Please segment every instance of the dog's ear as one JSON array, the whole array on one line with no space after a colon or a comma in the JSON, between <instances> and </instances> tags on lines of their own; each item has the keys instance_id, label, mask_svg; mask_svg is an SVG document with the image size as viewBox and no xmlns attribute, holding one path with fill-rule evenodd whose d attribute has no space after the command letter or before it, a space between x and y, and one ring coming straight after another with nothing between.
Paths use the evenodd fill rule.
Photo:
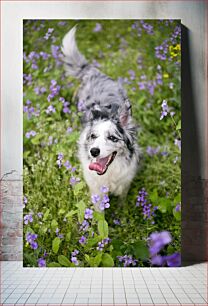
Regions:
<instances>
[{"instance_id":1,"label":"dog's ear","mask_svg":"<svg viewBox=\"0 0 208 306\"><path fill-rule=\"evenodd\" d=\"M129 123L131 116L131 106L129 101L127 100L124 105L119 115L119 120L120 124L122 127L126 127Z\"/></svg>"}]
</instances>

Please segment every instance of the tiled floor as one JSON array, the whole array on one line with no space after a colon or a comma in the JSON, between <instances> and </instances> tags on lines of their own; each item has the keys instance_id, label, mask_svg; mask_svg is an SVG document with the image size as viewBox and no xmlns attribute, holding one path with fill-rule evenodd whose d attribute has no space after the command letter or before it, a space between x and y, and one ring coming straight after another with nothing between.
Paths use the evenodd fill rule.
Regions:
<instances>
[{"instance_id":1,"label":"tiled floor","mask_svg":"<svg viewBox=\"0 0 208 306\"><path fill-rule=\"evenodd\" d=\"M107 268L37 268L22 268L22 262L1 262L1 305L37 305L89 305L156 305L207 305L207 264L199 264L187 267L177 268Z\"/></svg>"}]
</instances>

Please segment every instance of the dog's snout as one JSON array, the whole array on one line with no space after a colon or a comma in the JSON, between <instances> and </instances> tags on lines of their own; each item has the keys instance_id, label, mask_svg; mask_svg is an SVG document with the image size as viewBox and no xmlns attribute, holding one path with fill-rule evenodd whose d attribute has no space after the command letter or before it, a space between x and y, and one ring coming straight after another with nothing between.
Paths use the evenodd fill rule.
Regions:
<instances>
[{"instance_id":1,"label":"dog's snout","mask_svg":"<svg viewBox=\"0 0 208 306\"><path fill-rule=\"evenodd\" d=\"M100 149L98 148L92 148L90 151L90 152L93 157L97 157L100 153Z\"/></svg>"}]
</instances>

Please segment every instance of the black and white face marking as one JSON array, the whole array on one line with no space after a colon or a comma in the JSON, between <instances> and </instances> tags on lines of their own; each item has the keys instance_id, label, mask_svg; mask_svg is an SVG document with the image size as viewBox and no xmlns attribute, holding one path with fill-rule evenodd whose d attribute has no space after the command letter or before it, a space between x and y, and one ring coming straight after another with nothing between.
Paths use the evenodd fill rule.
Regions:
<instances>
[{"instance_id":1,"label":"black and white face marking","mask_svg":"<svg viewBox=\"0 0 208 306\"><path fill-rule=\"evenodd\" d=\"M94 124L90 129L88 133L85 146L88 152L89 159L90 163L88 169L96 171L99 175L103 175L107 170L110 165L115 159L117 154L122 155L127 150L129 150L128 146L130 146L130 141L126 135L124 130L117 123L117 125L113 122L109 120L104 121L100 121Z\"/></svg>"}]
</instances>

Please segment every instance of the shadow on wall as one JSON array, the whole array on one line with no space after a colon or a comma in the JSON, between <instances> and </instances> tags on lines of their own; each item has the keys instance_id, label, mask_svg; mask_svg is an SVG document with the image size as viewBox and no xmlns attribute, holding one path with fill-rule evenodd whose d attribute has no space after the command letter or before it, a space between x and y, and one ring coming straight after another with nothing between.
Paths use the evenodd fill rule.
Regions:
<instances>
[{"instance_id":1,"label":"shadow on wall","mask_svg":"<svg viewBox=\"0 0 208 306\"><path fill-rule=\"evenodd\" d=\"M208 190L208 185L206 181L201 178L199 170L203 168L201 150L199 144L199 122L197 122L197 104L204 102L195 100L198 95L194 94L193 74L194 72L191 68L192 66L190 54L190 48L189 31L186 27L182 25L182 65L181 69L182 77L181 85L182 99L182 176L181 180L182 186L182 246L181 244L182 262L183 266L204 261L208 259L207 244L207 223L205 217L207 213L207 205L205 196Z\"/></svg>"}]
</instances>

